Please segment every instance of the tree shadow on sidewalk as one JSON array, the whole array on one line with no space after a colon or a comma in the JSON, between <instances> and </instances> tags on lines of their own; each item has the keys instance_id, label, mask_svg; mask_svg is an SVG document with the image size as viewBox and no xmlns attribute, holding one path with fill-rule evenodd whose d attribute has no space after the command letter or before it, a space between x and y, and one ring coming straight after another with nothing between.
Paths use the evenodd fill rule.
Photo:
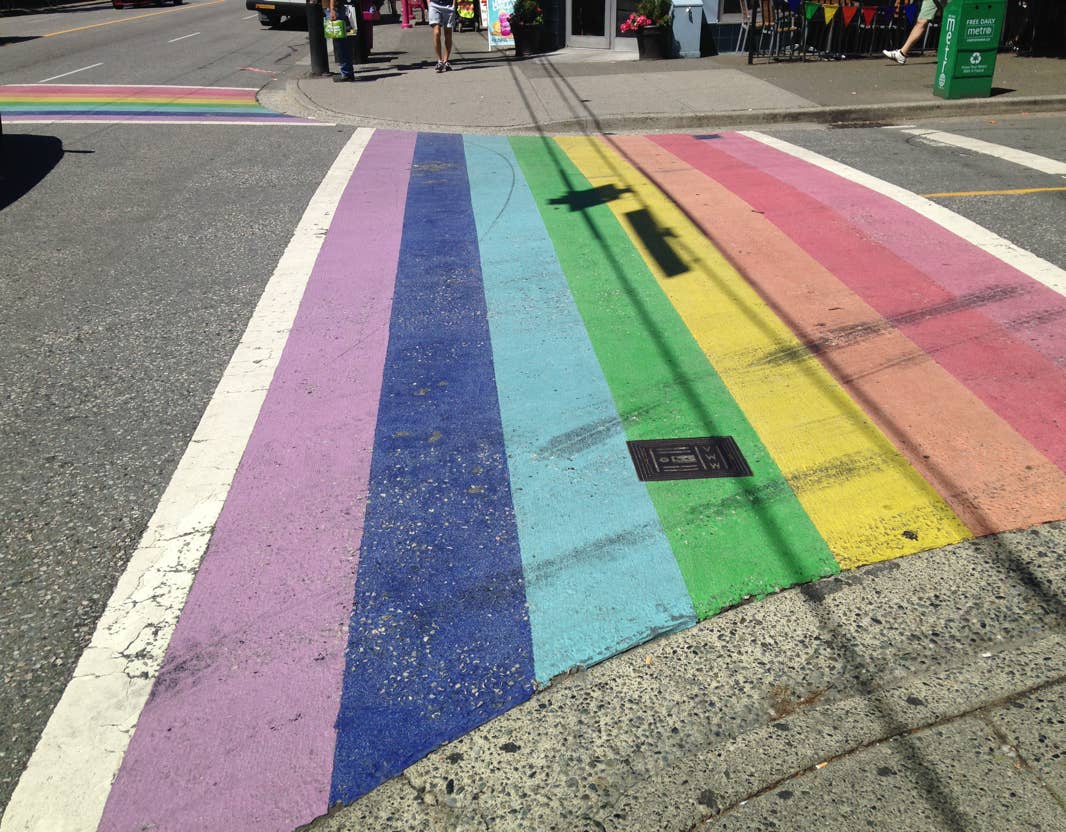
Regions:
<instances>
[{"instance_id":1,"label":"tree shadow on sidewalk","mask_svg":"<svg viewBox=\"0 0 1066 832\"><path fill-rule=\"evenodd\" d=\"M429 54L421 56L405 51L374 51L368 57L366 63L355 65L355 76L357 81L367 82L395 78L412 71L423 71L434 66L437 58ZM509 65L515 59L500 52L463 52L456 43L452 51L452 72L458 72Z\"/></svg>"}]
</instances>

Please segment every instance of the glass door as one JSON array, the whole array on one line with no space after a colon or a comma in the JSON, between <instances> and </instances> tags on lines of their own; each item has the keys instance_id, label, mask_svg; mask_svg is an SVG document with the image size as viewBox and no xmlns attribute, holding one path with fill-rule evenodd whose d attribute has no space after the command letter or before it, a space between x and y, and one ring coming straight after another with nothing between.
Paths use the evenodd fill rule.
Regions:
<instances>
[{"instance_id":1,"label":"glass door","mask_svg":"<svg viewBox=\"0 0 1066 832\"><path fill-rule=\"evenodd\" d=\"M615 0L566 0L567 14L567 45L577 47L610 48L613 42L613 21L615 14Z\"/></svg>"}]
</instances>

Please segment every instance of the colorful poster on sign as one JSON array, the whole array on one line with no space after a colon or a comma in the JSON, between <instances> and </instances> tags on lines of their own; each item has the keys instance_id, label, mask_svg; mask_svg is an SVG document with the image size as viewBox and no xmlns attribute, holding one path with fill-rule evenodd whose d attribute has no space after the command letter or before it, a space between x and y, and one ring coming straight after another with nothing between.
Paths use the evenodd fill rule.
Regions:
<instances>
[{"instance_id":1,"label":"colorful poster on sign","mask_svg":"<svg viewBox=\"0 0 1066 832\"><path fill-rule=\"evenodd\" d=\"M514 8L514 0L485 0L487 7L487 13L484 19L486 28L488 32L489 46L495 48L512 48L514 44L513 36L510 29L508 18Z\"/></svg>"}]
</instances>

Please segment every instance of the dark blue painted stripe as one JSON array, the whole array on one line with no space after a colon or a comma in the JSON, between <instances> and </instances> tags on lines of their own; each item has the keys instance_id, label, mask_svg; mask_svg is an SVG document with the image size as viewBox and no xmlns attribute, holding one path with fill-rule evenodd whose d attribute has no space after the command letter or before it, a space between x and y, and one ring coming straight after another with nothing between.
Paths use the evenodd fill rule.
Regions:
<instances>
[{"instance_id":1,"label":"dark blue painted stripe","mask_svg":"<svg viewBox=\"0 0 1066 832\"><path fill-rule=\"evenodd\" d=\"M408 195L371 472L369 495L337 732L331 802L354 800L440 745L463 734L528 698L532 692L532 651L519 550L486 316L486 308L462 137L422 133L416 145Z\"/></svg>"}]
</instances>

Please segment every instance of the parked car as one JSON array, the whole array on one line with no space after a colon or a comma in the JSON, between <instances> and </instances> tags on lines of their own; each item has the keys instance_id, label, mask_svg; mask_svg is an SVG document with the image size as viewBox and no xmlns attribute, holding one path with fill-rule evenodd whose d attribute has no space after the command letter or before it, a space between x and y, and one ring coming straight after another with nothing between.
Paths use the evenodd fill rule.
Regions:
<instances>
[{"instance_id":1,"label":"parked car","mask_svg":"<svg viewBox=\"0 0 1066 832\"><path fill-rule=\"evenodd\" d=\"M279 25L283 17L301 21L306 20L308 2L271 2L267 0L246 0L246 8L258 12L259 16L259 22L264 26L270 27ZM316 3L314 8L321 8Z\"/></svg>"}]
</instances>

